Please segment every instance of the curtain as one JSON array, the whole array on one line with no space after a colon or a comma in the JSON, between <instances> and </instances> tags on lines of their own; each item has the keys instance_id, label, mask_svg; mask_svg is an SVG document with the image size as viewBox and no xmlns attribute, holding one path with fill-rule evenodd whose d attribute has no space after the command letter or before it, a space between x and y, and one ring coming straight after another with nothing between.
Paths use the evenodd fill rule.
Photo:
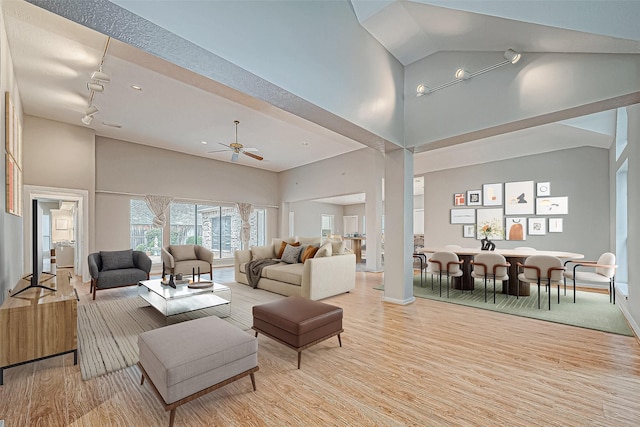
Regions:
<instances>
[{"instance_id":1,"label":"curtain","mask_svg":"<svg viewBox=\"0 0 640 427\"><path fill-rule=\"evenodd\" d=\"M165 196L149 195L145 195L145 201L147 205L154 215L153 224L154 228L162 228L165 224L166 220L166 216L165 214L170 204L174 199L173 197Z\"/></svg>"},{"instance_id":2,"label":"curtain","mask_svg":"<svg viewBox=\"0 0 640 427\"><path fill-rule=\"evenodd\" d=\"M249 244L250 234L250 217L252 210L252 205L249 203L244 203L238 202L235 204L242 222L241 236L242 246L243 249L247 249Z\"/></svg>"}]
</instances>

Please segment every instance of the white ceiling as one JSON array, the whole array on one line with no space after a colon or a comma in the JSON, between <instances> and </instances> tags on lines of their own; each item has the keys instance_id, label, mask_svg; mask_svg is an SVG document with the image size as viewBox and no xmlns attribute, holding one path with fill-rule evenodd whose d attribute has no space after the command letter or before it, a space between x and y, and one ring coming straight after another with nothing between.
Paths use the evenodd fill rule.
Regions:
<instances>
[{"instance_id":1,"label":"white ceiling","mask_svg":"<svg viewBox=\"0 0 640 427\"><path fill-rule=\"evenodd\" d=\"M112 78L103 93L96 93L92 103L100 109L90 126L97 135L134 142L223 161L230 161L231 152L206 153L223 147L217 143L231 144L234 138L234 120L239 120L238 141L248 147L255 147L266 160L259 162L246 156L240 156L240 164L278 172L359 149L365 146L350 139L215 82L154 57L116 40L111 40L104 62L104 69ZM628 12L629 3L638 10L639 2L581 2L580 9L572 8L573 18L564 29L547 23L538 16L529 22L437 6L438 2L416 1L370 1L352 0L354 10L361 24L405 65L438 51L449 50L503 51L508 47L524 52L603 52L640 53L640 36L633 39L615 38L600 30L595 34L582 31L572 22L592 22L581 17L591 13L594 5L626 3L622 9ZM108 37L21 0L2 0L6 28L24 113L79 126L91 96L85 85L100 63ZM593 118L564 122L465 144L466 162L483 161L472 154L475 147L495 145L505 157L527 154L528 149L543 151L563 148L557 142L560 135L568 146L591 145L608 147L611 142L611 114ZM415 173L455 166L455 153L464 147L459 146L415 154ZM478 7L474 2L458 1L448 5ZM610 7L600 7L600 19L605 20ZM536 2L522 0L523 11ZM142 85L143 91L132 90L131 84ZM490 6L500 2L477 2ZM184 15L188 20L189 10L185 6ZM544 141L554 141L553 145L546 146ZM616 27L616 22L610 22L607 27Z\"/></svg>"}]
</instances>

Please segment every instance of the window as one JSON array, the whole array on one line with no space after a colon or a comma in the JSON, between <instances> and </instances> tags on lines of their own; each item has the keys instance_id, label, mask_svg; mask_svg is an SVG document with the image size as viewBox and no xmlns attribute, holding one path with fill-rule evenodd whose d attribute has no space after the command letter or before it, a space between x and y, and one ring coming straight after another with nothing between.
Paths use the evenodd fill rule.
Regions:
<instances>
[{"instance_id":1,"label":"window","mask_svg":"<svg viewBox=\"0 0 640 427\"><path fill-rule=\"evenodd\" d=\"M154 264L161 264L161 249L163 245L162 236L162 229L153 227L153 220L154 216L144 200L136 199L130 200L130 246L132 249L142 251L149 255Z\"/></svg>"}]
</instances>

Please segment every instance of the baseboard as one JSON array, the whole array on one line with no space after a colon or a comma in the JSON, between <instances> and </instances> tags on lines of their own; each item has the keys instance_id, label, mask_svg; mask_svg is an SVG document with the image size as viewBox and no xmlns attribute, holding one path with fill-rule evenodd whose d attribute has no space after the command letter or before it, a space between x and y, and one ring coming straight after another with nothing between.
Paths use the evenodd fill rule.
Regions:
<instances>
[{"instance_id":1,"label":"baseboard","mask_svg":"<svg viewBox=\"0 0 640 427\"><path fill-rule=\"evenodd\" d=\"M407 305L414 302L415 300L415 296L414 298L413 296L409 298L404 300L394 299L396 298L383 297L382 299L383 301L400 305Z\"/></svg>"},{"instance_id":2,"label":"baseboard","mask_svg":"<svg viewBox=\"0 0 640 427\"><path fill-rule=\"evenodd\" d=\"M616 288L616 303L620 308L620 309L632 330L636 338L636 339L640 340L640 325L633 319L628 310L628 295L622 294Z\"/></svg>"}]
</instances>

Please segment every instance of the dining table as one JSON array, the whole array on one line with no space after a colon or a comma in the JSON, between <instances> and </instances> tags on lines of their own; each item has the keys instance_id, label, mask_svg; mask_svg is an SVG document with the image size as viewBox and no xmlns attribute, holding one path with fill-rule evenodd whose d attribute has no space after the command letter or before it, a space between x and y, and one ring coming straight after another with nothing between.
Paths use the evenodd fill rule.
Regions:
<instances>
[{"instance_id":1,"label":"dining table","mask_svg":"<svg viewBox=\"0 0 640 427\"><path fill-rule=\"evenodd\" d=\"M545 255L554 256L564 261L571 259L584 259L584 254L564 251L524 249L496 249L492 252L503 255L510 265L508 286L503 281L502 292L509 295L530 296L530 284L517 280L518 274L518 262L524 263L527 257L534 255ZM461 248L426 247L418 249L418 253L425 253L428 260L430 254L437 252L443 251L456 253L460 259L464 261L461 267L463 274L459 283L454 282L452 286L456 289L467 290L474 290L474 279L471 275L472 267L471 261L475 255L484 252L479 248Z\"/></svg>"}]
</instances>

